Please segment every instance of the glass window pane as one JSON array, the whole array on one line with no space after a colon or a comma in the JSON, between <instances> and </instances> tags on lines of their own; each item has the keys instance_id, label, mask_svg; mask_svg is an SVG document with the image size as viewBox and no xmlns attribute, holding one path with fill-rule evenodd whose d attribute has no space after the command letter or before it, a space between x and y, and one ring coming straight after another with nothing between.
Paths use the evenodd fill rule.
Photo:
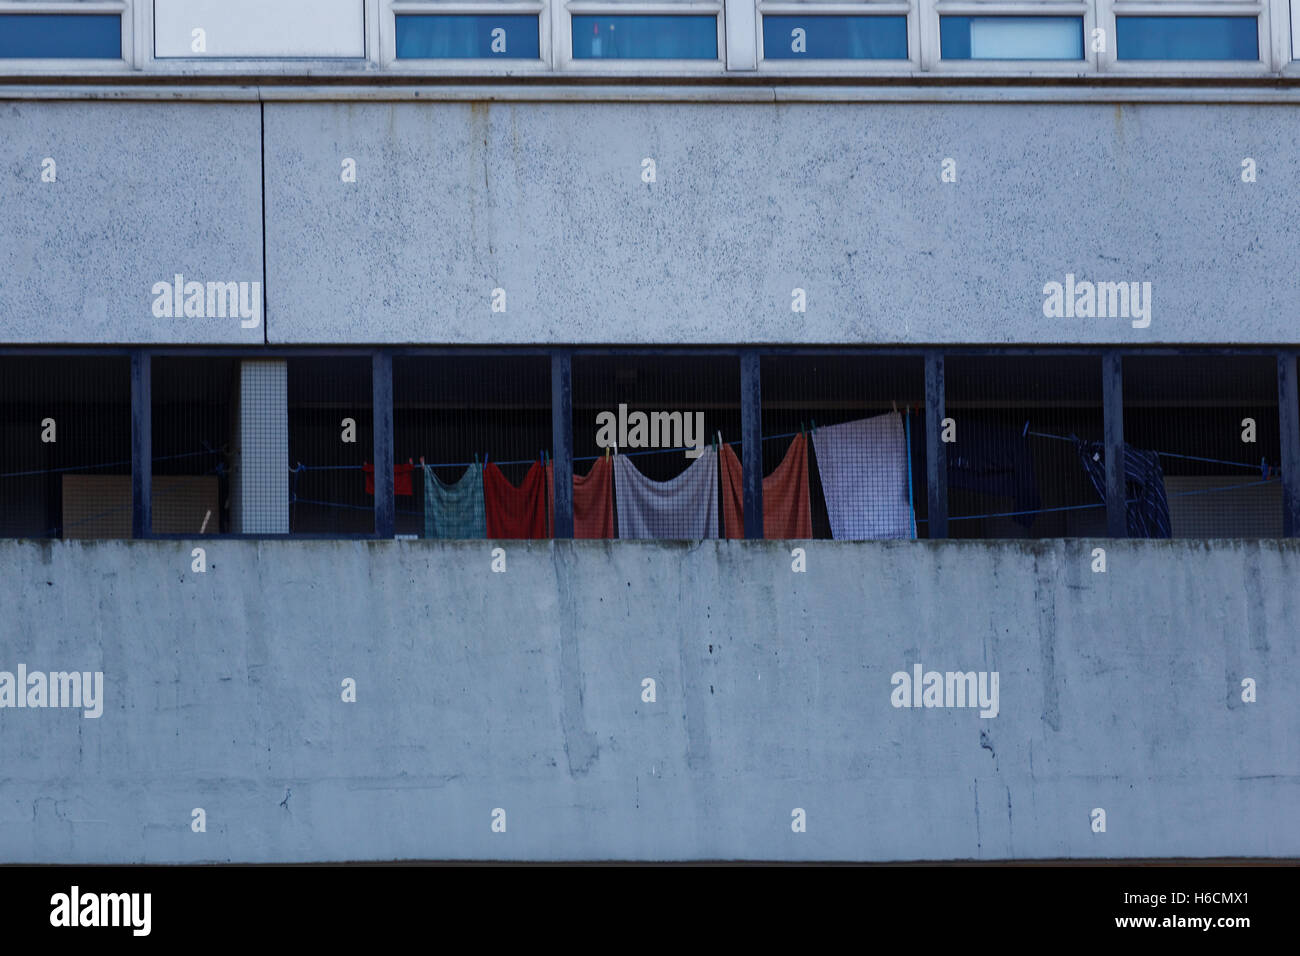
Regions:
<instances>
[{"instance_id":1,"label":"glass window pane","mask_svg":"<svg viewBox=\"0 0 1300 956\"><path fill-rule=\"evenodd\" d=\"M540 55L539 24L537 15L419 15L396 17L396 50L398 59L417 58L433 59L467 58L539 59Z\"/></svg>"},{"instance_id":2,"label":"glass window pane","mask_svg":"<svg viewBox=\"0 0 1300 956\"><path fill-rule=\"evenodd\" d=\"M1258 60L1257 23L1254 17L1135 17L1117 17L1117 58L1121 60Z\"/></svg>"},{"instance_id":3,"label":"glass window pane","mask_svg":"<svg viewBox=\"0 0 1300 956\"><path fill-rule=\"evenodd\" d=\"M0 58L64 58L121 59L121 15L19 14L0 14Z\"/></svg>"},{"instance_id":4,"label":"glass window pane","mask_svg":"<svg viewBox=\"0 0 1300 956\"><path fill-rule=\"evenodd\" d=\"M1007 16L967 17L940 17L941 35L941 55L943 59L1024 60L1080 60L1083 56L1083 20L1078 17L1013 17Z\"/></svg>"},{"instance_id":5,"label":"glass window pane","mask_svg":"<svg viewBox=\"0 0 1300 956\"><path fill-rule=\"evenodd\" d=\"M764 59L906 59L908 54L906 16L763 16Z\"/></svg>"},{"instance_id":6,"label":"glass window pane","mask_svg":"<svg viewBox=\"0 0 1300 956\"><path fill-rule=\"evenodd\" d=\"M1291 12L1291 55L1293 59L1300 60L1300 0L1291 0L1290 10Z\"/></svg>"},{"instance_id":7,"label":"glass window pane","mask_svg":"<svg viewBox=\"0 0 1300 956\"><path fill-rule=\"evenodd\" d=\"M717 18L712 15L646 15L642 16L620 15L572 16L573 58L581 59L717 59Z\"/></svg>"},{"instance_id":8,"label":"glass window pane","mask_svg":"<svg viewBox=\"0 0 1300 956\"><path fill-rule=\"evenodd\" d=\"M365 56L364 0L169 0L151 0L154 9L155 53L156 57L202 58L359 58ZM196 43L195 29L202 29L202 43Z\"/></svg>"}]
</instances>

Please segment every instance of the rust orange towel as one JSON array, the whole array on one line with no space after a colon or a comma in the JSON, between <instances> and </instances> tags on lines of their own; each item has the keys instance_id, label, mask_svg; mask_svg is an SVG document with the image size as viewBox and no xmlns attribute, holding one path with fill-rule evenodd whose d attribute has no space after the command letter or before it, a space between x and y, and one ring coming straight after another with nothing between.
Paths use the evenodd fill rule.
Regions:
<instances>
[{"instance_id":1,"label":"rust orange towel","mask_svg":"<svg viewBox=\"0 0 1300 956\"><path fill-rule=\"evenodd\" d=\"M613 487L613 470L608 458L598 458L586 476L574 474L574 537L585 539L614 538ZM553 464L548 461L547 474L550 527L553 533L554 515Z\"/></svg>"},{"instance_id":2,"label":"rust orange towel","mask_svg":"<svg viewBox=\"0 0 1300 956\"><path fill-rule=\"evenodd\" d=\"M806 436L798 435L793 440L783 460L771 474L763 479L764 537L771 539L806 539L812 537ZM721 452L724 523L727 538L744 538L742 464L730 445L723 443Z\"/></svg>"}]
</instances>

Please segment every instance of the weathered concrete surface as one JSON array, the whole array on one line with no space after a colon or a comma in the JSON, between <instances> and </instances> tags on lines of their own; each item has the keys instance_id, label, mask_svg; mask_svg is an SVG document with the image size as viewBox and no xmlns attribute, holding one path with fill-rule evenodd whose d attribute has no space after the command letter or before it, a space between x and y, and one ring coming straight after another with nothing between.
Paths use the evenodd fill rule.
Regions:
<instances>
[{"instance_id":1,"label":"weathered concrete surface","mask_svg":"<svg viewBox=\"0 0 1300 956\"><path fill-rule=\"evenodd\" d=\"M267 264L272 342L620 343L1298 343L1292 276L1300 237L1299 109L1269 106L969 104L454 104L274 103L266 105ZM1092 281L1150 281L1153 304L1149 328L1136 329L1127 318L1045 318L1043 287L1070 274ZM357 182L340 182L341 161L357 160ZM940 182L943 159L956 161L957 183ZM506 289L507 312L491 312L490 293ZM807 291L807 314L790 309L796 286ZM1258 164L1257 182L1241 181L1244 157ZM645 157L656 161L656 182L641 181Z\"/></svg>"},{"instance_id":2,"label":"weathered concrete surface","mask_svg":"<svg viewBox=\"0 0 1300 956\"><path fill-rule=\"evenodd\" d=\"M264 343L264 327L242 329L240 318L154 317L152 287L181 273L188 282L263 281L259 105L53 102L0 102L0 343ZM54 159L55 182L41 180L44 159Z\"/></svg>"},{"instance_id":3,"label":"weathered concrete surface","mask_svg":"<svg viewBox=\"0 0 1300 956\"><path fill-rule=\"evenodd\" d=\"M206 541L208 573L191 573L190 542L0 543L0 668L103 670L107 703L97 721L66 710L0 709L0 861L240 861L428 858L854 859L1095 857L1300 856L1300 707L1294 622L1300 618L1300 546L1286 542L807 543L808 573L792 574L788 547L775 543L506 543L508 572L489 572L489 543ZM1000 672L1000 715L984 720L972 709L893 709L890 675L919 661L928 669ZM1109 572L1089 571L1094 545L1108 548ZM1258 702L1241 702L1241 678L1258 681ZM190 832L192 808L207 810L207 833ZM341 701L340 681L356 678L358 702ZM1089 812L1106 809L1107 833L1092 833ZM807 810L807 833L790 831L794 807ZM641 701L642 678L657 679L657 702ZM491 832L491 812L507 810L507 833Z\"/></svg>"},{"instance_id":4,"label":"weathered concrete surface","mask_svg":"<svg viewBox=\"0 0 1300 956\"><path fill-rule=\"evenodd\" d=\"M155 319L151 286L178 273L200 281L265 281L267 332L276 343L1296 343L1293 268L1300 241L1299 109L1292 106L938 103L709 104L616 103L266 103L264 169L260 104L0 101L0 343L260 343L264 332L221 318ZM1042 286L1071 274L1092 281L1151 281L1151 326L1137 330L1124 318L1044 318ZM57 184L39 180L44 157L57 160ZM807 313L791 312L791 289L807 292ZM957 183L939 181L944 158L956 160ZM507 290L507 312L490 311L491 291ZM266 271L262 272L262 178L266 202ZM357 160L356 183L340 179L345 157ZM1257 182L1241 182L1245 157L1257 163ZM644 158L656 160L656 182L641 181Z\"/></svg>"}]
</instances>

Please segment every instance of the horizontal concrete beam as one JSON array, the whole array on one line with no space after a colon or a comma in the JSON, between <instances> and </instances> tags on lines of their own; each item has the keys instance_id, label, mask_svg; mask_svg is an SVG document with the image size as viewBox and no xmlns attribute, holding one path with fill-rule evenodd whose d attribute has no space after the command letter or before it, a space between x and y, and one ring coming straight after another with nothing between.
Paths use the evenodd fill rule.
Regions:
<instances>
[{"instance_id":1,"label":"horizontal concrete beam","mask_svg":"<svg viewBox=\"0 0 1300 956\"><path fill-rule=\"evenodd\" d=\"M831 84L686 81L678 83L591 83L587 77L565 83L528 81L485 83L466 81L408 83L266 83L264 78L233 78L227 82L177 82L168 84L128 82L115 75L109 83L0 84L0 100L46 100L208 102L501 102L868 103L1038 103L1254 105L1295 105L1300 103L1300 77L1292 83L1272 77L1234 83L1219 81L1190 83L1175 78L1164 84L1135 84L1132 78L1096 78L1086 83L1007 83L1004 76L993 82L972 82L966 77L945 77L936 82L915 82L922 77L856 82Z\"/></svg>"}]
</instances>

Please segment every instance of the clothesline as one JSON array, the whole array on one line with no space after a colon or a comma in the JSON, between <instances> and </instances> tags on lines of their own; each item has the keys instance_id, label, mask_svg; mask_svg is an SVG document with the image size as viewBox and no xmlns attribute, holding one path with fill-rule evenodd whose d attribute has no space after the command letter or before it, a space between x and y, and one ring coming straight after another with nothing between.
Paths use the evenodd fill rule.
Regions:
<instances>
[{"instance_id":1,"label":"clothesline","mask_svg":"<svg viewBox=\"0 0 1300 956\"><path fill-rule=\"evenodd\" d=\"M1204 457L1178 454L1153 450L1155 454L1162 457L1186 460L1259 470L1267 476L1269 467L1265 458L1258 464L1251 464ZM1062 436L1030 430L1026 421L1021 437L1027 435L1075 443L1077 439L1067 436Z\"/></svg>"},{"instance_id":2,"label":"clothesline","mask_svg":"<svg viewBox=\"0 0 1300 956\"><path fill-rule=\"evenodd\" d=\"M1265 459L1258 464L1246 463L1154 450L1157 456L1257 470L1267 475L1269 467ZM295 466L289 466L289 471L356 470L367 467L363 465L306 465L300 462ZM652 449L630 452L616 452L626 457L686 452L687 445L673 448ZM1075 438L1031 430L1026 422L1021 434L1074 443ZM472 462L427 463L428 467L436 468L471 467ZM761 437L762 442L792 438L802 432L789 432ZM538 460L534 458L495 462L500 466L528 465ZM574 456L573 462L593 461L606 456L602 455ZM721 442L735 448L744 444L741 440ZM910 448L910 416L908 422L908 444Z\"/></svg>"},{"instance_id":3,"label":"clothesline","mask_svg":"<svg viewBox=\"0 0 1300 956\"><path fill-rule=\"evenodd\" d=\"M365 469L367 465L308 465L300 462L296 465L290 465L288 470L292 473L301 471L356 470ZM633 457L658 454L681 453L691 449L686 445L672 448L651 449L629 452L613 452L626 457ZM419 463L431 468L466 468L478 462L423 462ZM529 465L539 460L538 458L524 459L493 462L499 466ZM762 436L762 442L796 437L801 432L791 432L776 435ZM603 455L590 455L588 456L575 456L572 460L576 462L594 461L607 456ZM734 447L740 446L744 443L739 440L721 442ZM415 464L414 459L407 462L398 464Z\"/></svg>"},{"instance_id":4,"label":"clothesline","mask_svg":"<svg viewBox=\"0 0 1300 956\"><path fill-rule=\"evenodd\" d=\"M131 459L123 461L101 463L92 465L72 466L0 474L0 478L24 477L69 472L85 471L111 467L129 466L134 463ZM217 449L208 449L203 451L166 456L156 456L151 460L155 462L222 453Z\"/></svg>"},{"instance_id":5,"label":"clothesline","mask_svg":"<svg viewBox=\"0 0 1300 956\"><path fill-rule=\"evenodd\" d=\"M1002 517L1013 517L1028 514L1038 514L1051 512L1105 508L1105 501L1090 504L1037 509L1025 511L1017 511L971 515L949 516L948 521L965 520L973 520ZM1167 494L1168 497L1183 497L1235 490L1274 483L1273 478L1264 480L1205 489L1200 489ZM1125 506L1139 503L1139 499L1126 499ZM928 519L917 519L923 523Z\"/></svg>"}]
</instances>

